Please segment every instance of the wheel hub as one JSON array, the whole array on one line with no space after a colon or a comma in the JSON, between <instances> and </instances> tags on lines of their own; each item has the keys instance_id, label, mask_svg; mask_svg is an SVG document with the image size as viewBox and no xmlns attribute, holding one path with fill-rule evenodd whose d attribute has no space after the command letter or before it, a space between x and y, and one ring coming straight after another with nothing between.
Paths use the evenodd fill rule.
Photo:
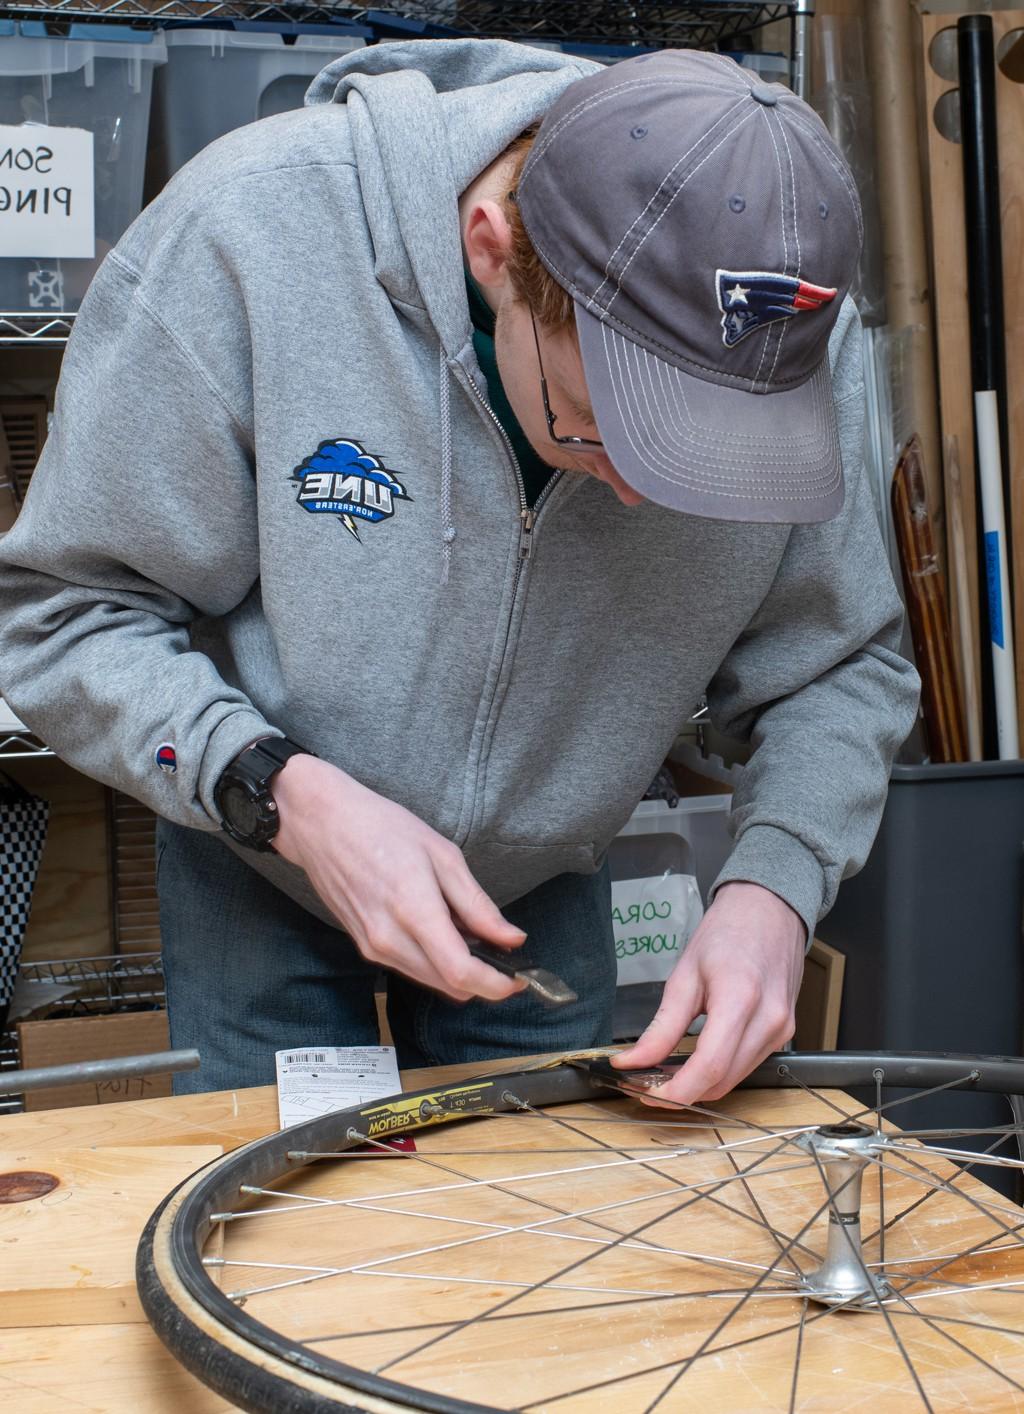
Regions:
<instances>
[{"instance_id":1,"label":"wheel hub","mask_svg":"<svg viewBox=\"0 0 1024 1414\"><path fill-rule=\"evenodd\" d=\"M880 1301L893 1295L893 1289L885 1278L870 1271L863 1254L860 1215L863 1170L873 1158L879 1141L876 1131L864 1125L851 1122L824 1126L799 1137L797 1143L815 1157L819 1164L829 1198L829 1230L825 1257L820 1267L805 1274L800 1289L803 1294L822 1304L859 1309L876 1309Z\"/></svg>"}]
</instances>

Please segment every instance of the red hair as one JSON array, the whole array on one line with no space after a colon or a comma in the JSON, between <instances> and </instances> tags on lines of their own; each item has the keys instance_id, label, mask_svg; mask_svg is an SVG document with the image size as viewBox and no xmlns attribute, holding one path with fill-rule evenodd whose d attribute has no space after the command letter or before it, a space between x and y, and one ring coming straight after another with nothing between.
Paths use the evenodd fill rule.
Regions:
<instances>
[{"instance_id":1,"label":"red hair","mask_svg":"<svg viewBox=\"0 0 1024 1414\"><path fill-rule=\"evenodd\" d=\"M566 329L575 331L574 307L572 298L544 267L529 239L517 204L511 194L515 191L524 165L538 131L540 124L535 124L517 137L502 155L512 159L509 181L510 193L504 199L504 210L512 235L512 243L507 259L507 268L514 292L533 312L540 324L553 333Z\"/></svg>"}]
</instances>

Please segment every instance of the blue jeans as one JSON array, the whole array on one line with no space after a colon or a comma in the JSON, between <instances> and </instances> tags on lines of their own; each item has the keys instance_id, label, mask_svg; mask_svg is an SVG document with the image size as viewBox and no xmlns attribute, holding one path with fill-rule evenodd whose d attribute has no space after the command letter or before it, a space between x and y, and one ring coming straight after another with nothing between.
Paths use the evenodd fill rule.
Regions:
<instances>
[{"instance_id":1,"label":"blue jeans","mask_svg":"<svg viewBox=\"0 0 1024 1414\"><path fill-rule=\"evenodd\" d=\"M201 1068L174 1077L175 1094L275 1083L275 1050L316 1045L379 1045L375 992L380 970L365 961L345 933L320 921L262 878L214 835L159 821L157 863L162 943L172 1046L200 1050ZM480 1000L456 1004L395 974L387 975L387 1016L402 1068L599 1046L611 1042L616 970L607 866L594 876L567 874L556 877L503 909L504 915L529 934L522 955L563 977L578 994L577 1003L546 1009L528 991L498 1003Z\"/></svg>"}]
</instances>

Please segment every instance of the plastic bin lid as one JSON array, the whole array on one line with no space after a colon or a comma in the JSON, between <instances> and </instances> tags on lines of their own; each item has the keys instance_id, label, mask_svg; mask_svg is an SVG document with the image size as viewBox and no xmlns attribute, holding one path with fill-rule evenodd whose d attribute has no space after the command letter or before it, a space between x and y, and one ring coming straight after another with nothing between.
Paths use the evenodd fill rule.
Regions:
<instances>
[{"instance_id":1,"label":"plastic bin lid","mask_svg":"<svg viewBox=\"0 0 1024 1414\"><path fill-rule=\"evenodd\" d=\"M41 21L23 21L5 20L0 23L0 36L13 36L19 34L32 37L47 38L48 34L45 23Z\"/></svg>"},{"instance_id":2,"label":"plastic bin lid","mask_svg":"<svg viewBox=\"0 0 1024 1414\"><path fill-rule=\"evenodd\" d=\"M137 30L125 25L108 25L83 22L70 25L67 37L72 40L91 40L116 43L151 44L156 41L162 42L162 36L155 30Z\"/></svg>"},{"instance_id":3,"label":"plastic bin lid","mask_svg":"<svg viewBox=\"0 0 1024 1414\"><path fill-rule=\"evenodd\" d=\"M11 36L0 35L0 76L12 77L75 73L95 58L110 58L120 60L139 60L155 64L166 63L166 46L161 34L135 35L131 41L120 39L108 40L106 26L84 25L71 27L74 32L66 38L22 32ZM94 39L93 34L102 35L102 39Z\"/></svg>"},{"instance_id":4,"label":"plastic bin lid","mask_svg":"<svg viewBox=\"0 0 1024 1414\"><path fill-rule=\"evenodd\" d=\"M168 47L206 47L213 51L226 49L271 49L285 54L293 50L319 52L340 55L365 46L361 38L342 33L337 38L329 35L299 35L293 44L286 44L284 36L279 33L222 29L181 28L166 31L164 36Z\"/></svg>"},{"instance_id":5,"label":"plastic bin lid","mask_svg":"<svg viewBox=\"0 0 1024 1414\"><path fill-rule=\"evenodd\" d=\"M674 816L682 817L689 814L716 813L730 809L732 802L732 794L721 794L680 797L679 803L675 806L669 805L667 801L656 799L640 801L634 810L633 817L641 819L663 817L671 820Z\"/></svg>"}]
</instances>

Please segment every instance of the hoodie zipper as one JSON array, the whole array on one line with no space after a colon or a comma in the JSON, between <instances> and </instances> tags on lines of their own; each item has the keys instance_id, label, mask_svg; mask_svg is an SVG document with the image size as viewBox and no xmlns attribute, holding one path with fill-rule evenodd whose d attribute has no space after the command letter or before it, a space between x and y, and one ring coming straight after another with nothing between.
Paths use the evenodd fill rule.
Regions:
<instances>
[{"instance_id":1,"label":"hoodie zipper","mask_svg":"<svg viewBox=\"0 0 1024 1414\"><path fill-rule=\"evenodd\" d=\"M498 431L514 472L520 501L518 555L508 627L503 655L507 647L513 609L524 565L531 557L534 527L543 505L563 474L555 468L532 509L528 506L521 471L511 442L502 424L471 378L466 375L466 382L481 407Z\"/></svg>"},{"instance_id":2,"label":"hoodie zipper","mask_svg":"<svg viewBox=\"0 0 1024 1414\"><path fill-rule=\"evenodd\" d=\"M532 547L531 539L535 517L533 511L525 506L520 512L519 559L524 561L529 559Z\"/></svg>"},{"instance_id":3,"label":"hoodie zipper","mask_svg":"<svg viewBox=\"0 0 1024 1414\"><path fill-rule=\"evenodd\" d=\"M524 570L531 557L536 523L544 504L562 477L562 471L555 469L532 509L527 503L522 475L514 449L503 426L491 407L477 388L473 379L466 374L465 381L482 409L497 429L514 472L520 500L518 550L508 617L493 692L487 710L488 721L493 710L509 652L516 603ZM471 821L476 812L475 793Z\"/></svg>"}]
</instances>

